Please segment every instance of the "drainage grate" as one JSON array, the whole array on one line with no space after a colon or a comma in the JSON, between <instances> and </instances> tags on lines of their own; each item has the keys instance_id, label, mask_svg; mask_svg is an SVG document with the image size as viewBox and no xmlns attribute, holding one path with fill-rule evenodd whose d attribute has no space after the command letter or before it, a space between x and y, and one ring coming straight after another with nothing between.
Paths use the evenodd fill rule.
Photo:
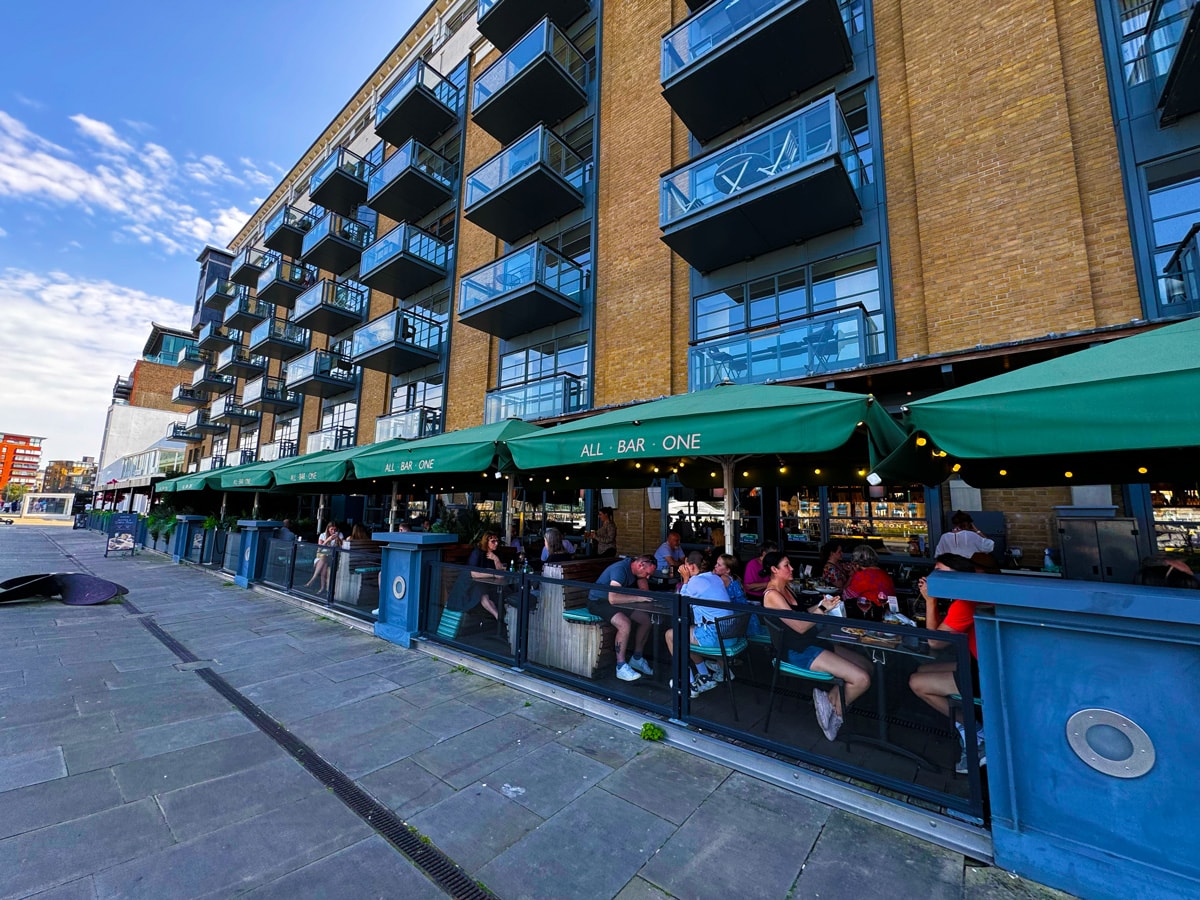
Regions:
<instances>
[{"instance_id":1,"label":"drainage grate","mask_svg":"<svg viewBox=\"0 0 1200 900\"><path fill-rule=\"evenodd\" d=\"M436 847L426 843L388 808L363 791L353 780L336 768L209 668L200 668L196 673L279 745L359 816L426 873L432 880L454 897L472 900L494 897L490 892L478 885Z\"/></svg>"},{"instance_id":2,"label":"drainage grate","mask_svg":"<svg viewBox=\"0 0 1200 900\"><path fill-rule=\"evenodd\" d=\"M181 643L149 618L144 618L140 620L144 627L149 631L184 662L196 662L201 659L195 655Z\"/></svg>"},{"instance_id":3,"label":"drainage grate","mask_svg":"<svg viewBox=\"0 0 1200 900\"><path fill-rule=\"evenodd\" d=\"M441 851L412 830L390 809L373 798L346 775L328 762L210 668L195 668L196 674L220 694L339 798L342 802L422 870L435 883L453 897L463 900L489 900L495 896L476 883ZM140 622L184 662L197 662L200 658L148 617ZM136 614L136 608L127 603Z\"/></svg>"}]
</instances>

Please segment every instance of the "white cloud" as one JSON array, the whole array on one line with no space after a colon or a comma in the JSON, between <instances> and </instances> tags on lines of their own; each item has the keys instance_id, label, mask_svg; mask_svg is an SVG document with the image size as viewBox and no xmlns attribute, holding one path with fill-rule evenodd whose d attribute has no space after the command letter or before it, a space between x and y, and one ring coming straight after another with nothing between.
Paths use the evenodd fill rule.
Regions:
<instances>
[{"instance_id":1,"label":"white cloud","mask_svg":"<svg viewBox=\"0 0 1200 900\"><path fill-rule=\"evenodd\" d=\"M7 236L7 231L1 227L0 228L0 238L3 238Z\"/></svg>"},{"instance_id":2,"label":"white cloud","mask_svg":"<svg viewBox=\"0 0 1200 900\"><path fill-rule=\"evenodd\" d=\"M44 459L77 459L84 455L98 455L105 417L116 377L128 375L148 336L151 321L182 328L190 326L190 307L106 281L76 279L60 272L45 274L10 268L0 273L0 306L5 312L5 365L10 374L9 387L0 398L0 418L11 431L46 436Z\"/></svg>"},{"instance_id":3,"label":"white cloud","mask_svg":"<svg viewBox=\"0 0 1200 900\"><path fill-rule=\"evenodd\" d=\"M24 95L19 92L14 92L13 96L20 104L36 110L43 109L45 105L41 102L37 100Z\"/></svg>"},{"instance_id":4,"label":"white cloud","mask_svg":"<svg viewBox=\"0 0 1200 900\"><path fill-rule=\"evenodd\" d=\"M224 188L271 181L248 159L239 160L244 172L239 177L218 156L204 155L179 163L165 147L149 141L137 148L107 123L79 114L69 117L83 139L76 153L42 138L17 119L0 110L0 197L79 207L90 216L105 214L115 219L114 238L157 247L169 254L195 252L202 243L227 244L250 216L215 193Z\"/></svg>"}]
</instances>

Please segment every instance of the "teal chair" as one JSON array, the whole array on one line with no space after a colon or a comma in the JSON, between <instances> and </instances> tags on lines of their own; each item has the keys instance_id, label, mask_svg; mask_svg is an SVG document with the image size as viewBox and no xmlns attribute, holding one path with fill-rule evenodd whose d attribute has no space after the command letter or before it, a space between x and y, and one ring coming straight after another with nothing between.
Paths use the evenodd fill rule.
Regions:
<instances>
[{"instance_id":1,"label":"teal chair","mask_svg":"<svg viewBox=\"0 0 1200 900\"><path fill-rule=\"evenodd\" d=\"M767 715L764 725L764 734L768 732L778 678L782 675L808 682L821 689L828 690L830 686L836 686L839 692L842 711L847 710L844 685L844 680L827 673L813 670L794 665L786 661L784 624L774 616L760 615L759 620L764 623L769 632L774 650L773 671L769 695Z\"/></svg>"},{"instance_id":2,"label":"teal chair","mask_svg":"<svg viewBox=\"0 0 1200 900\"><path fill-rule=\"evenodd\" d=\"M746 651L750 645L746 633L750 618L750 613L741 613L716 619L715 623L717 627L718 647L701 646L694 644L689 645L689 652L710 659L720 659L735 721L739 720L732 683L733 677L729 667L729 661ZM751 679L755 680L751 662Z\"/></svg>"}]
</instances>

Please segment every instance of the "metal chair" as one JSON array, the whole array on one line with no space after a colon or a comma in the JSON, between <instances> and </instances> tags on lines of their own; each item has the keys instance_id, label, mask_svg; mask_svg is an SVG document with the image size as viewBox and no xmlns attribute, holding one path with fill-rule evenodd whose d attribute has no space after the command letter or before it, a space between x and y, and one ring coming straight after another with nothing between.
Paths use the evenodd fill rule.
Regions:
<instances>
[{"instance_id":1,"label":"metal chair","mask_svg":"<svg viewBox=\"0 0 1200 900\"><path fill-rule=\"evenodd\" d=\"M789 168L793 165L799 152L799 144L792 129L788 129L780 148L778 156L770 166L758 168L758 172L767 177L772 177Z\"/></svg>"},{"instance_id":2,"label":"metal chair","mask_svg":"<svg viewBox=\"0 0 1200 900\"><path fill-rule=\"evenodd\" d=\"M729 661L747 650L750 645L746 635L750 617L750 613L739 613L714 620L717 627L718 647L712 647L690 644L688 652L710 659L720 658L724 674L724 681L727 686L735 721L739 721L732 683L733 679L729 666ZM751 680L755 680L751 661L747 655L750 666Z\"/></svg>"},{"instance_id":3,"label":"metal chair","mask_svg":"<svg viewBox=\"0 0 1200 900\"><path fill-rule=\"evenodd\" d=\"M775 655L772 662L773 672L769 695L767 715L764 724L764 734L768 732L777 682L780 674L811 683L827 690L829 686L836 685L841 699L841 707L845 715L846 707L844 680L829 673L821 672L797 666L786 661L787 653L785 646L785 625L774 616L760 615L760 619L766 626L770 634Z\"/></svg>"}]
</instances>

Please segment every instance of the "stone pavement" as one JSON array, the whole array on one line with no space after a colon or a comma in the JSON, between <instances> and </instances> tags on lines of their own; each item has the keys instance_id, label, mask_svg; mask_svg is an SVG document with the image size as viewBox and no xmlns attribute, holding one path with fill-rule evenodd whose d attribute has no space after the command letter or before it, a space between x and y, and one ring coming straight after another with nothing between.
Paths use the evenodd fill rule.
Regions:
<instances>
[{"instance_id":1,"label":"stone pavement","mask_svg":"<svg viewBox=\"0 0 1200 900\"><path fill-rule=\"evenodd\" d=\"M425 847L437 847L473 881L499 897L610 898L696 897L809 898L1012 898L1064 896L957 854L670 746L642 741L635 733L438 659L433 645L408 651L283 601L148 553L104 559L102 538L89 532L26 528L0 530L0 580L36 572L85 571L128 585L130 606L69 607L56 601L0 605L0 898L219 897L419 898L445 896L441 888L202 677L209 668L398 816ZM147 617L200 660L186 663L142 624Z\"/></svg>"}]
</instances>

